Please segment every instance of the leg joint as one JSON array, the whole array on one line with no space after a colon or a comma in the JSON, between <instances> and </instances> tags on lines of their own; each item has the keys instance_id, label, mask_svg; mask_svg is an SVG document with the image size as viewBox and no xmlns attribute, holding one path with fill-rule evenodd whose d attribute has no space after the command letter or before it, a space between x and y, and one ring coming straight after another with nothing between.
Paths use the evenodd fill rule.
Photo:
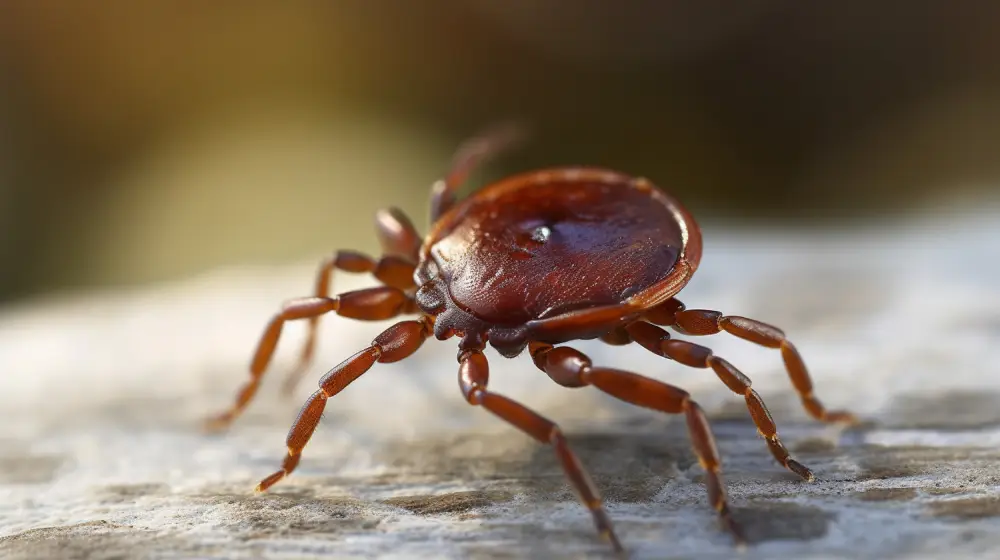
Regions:
<instances>
[{"instance_id":1,"label":"leg joint","mask_svg":"<svg viewBox=\"0 0 1000 560\"><path fill-rule=\"evenodd\" d=\"M720 320L723 316L719 311L703 310L684 310L676 313L675 318L674 328L684 334L699 336L715 334L721 331Z\"/></svg>"},{"instance_id":2,"label":"leg joint","mask_svg":"<svg viewBox=\"0 0 1000 560\"><path fill-rule=\"evenodd\" d=\"M482 404L484 395L486 391L484 387L476 385L468 389L466 396L467 401L472 405L478 406Z\"/></svg>"},{"instance_id":3,"label":"leg joint","mask_svg":"<svg viewBox=\"0 0 1000 560\"><path fill-rule=\"evenodd\" d=\"M549 433L548 440L550 444L555 445L566 441L563 433L561 429L558 425L553 425Z\"/></svg>"},{"instance_id":4,"label":"leg joint","mask_svg":"<svg viewBox=\"0 0 1000 560\"><path fill-rule=\"evenodd\" d=\"M542 364L542 368L556 383L568 387L581 387L588 384L587 378L591 368L591 360L584 354L570 347L556 347L546 352L538 358Z\"/></svg>"}]
</instances>

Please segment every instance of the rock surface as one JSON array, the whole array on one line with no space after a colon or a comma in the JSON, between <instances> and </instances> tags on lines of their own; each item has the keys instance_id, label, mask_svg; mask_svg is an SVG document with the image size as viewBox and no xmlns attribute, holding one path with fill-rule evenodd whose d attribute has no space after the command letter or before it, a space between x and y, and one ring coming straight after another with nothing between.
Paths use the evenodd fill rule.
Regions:
<instances>
[{"instance_id":1,"label":"rock surface","mask_svg":"<svg viewBox=\"0 0 1000 560\"><path fill-rule=\"evenodd\" d=\"M533 558L611 557L566 483L553 453L485 412L465 404L457 390L454 342L429 341L410 361L377 366L333 400L296 473L264 495L253 495L253 485L280 465L287 428L321 373L368 343L386 325L325 319L318 360L292 400L280 397L281 378L292 364L304 331L298 323L289 327L258 399L227 434L206 435L199 422L232 399L262 326L284 298L307 294L314 268L311 263L286 269L225 271L186 283L125 293L96 295L7 308L0 321L0 558ZM707 371L686 369L634 348L577 343L599 363L641 372L690 390L712 417L735 514L753 542L744 558L976 558L1000 551L1000 232L996 212L975 216L956 215L852 233L788 235L707 230L704 265L682 298L688 305L758 318L781 326L808 360L820 398L832 408L850 408L868 421L856 430L818 425L800 409L777 353L722 335L701 340L752 377L795 457L816 471L816 483L804 483L774 463L741 401ZM590 389L560 389L522 357L506 361L491 351L491 387L559 421L604 494L620 536L635 558L732 558L735 550L713 517L682 420L624 406ZM366 285L367 279L341 275L338 289Z\"/></svg>"}]
</instances>

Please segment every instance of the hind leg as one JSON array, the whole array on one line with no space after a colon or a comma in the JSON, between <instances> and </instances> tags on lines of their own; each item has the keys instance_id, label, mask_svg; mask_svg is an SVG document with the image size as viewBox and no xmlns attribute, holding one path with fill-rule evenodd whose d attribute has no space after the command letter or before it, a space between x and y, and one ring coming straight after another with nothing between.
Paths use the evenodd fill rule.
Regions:
<instances>
[{"instance_id":1,"label":"hind leg","mask_svg":"<svg viewBox=\"0 0 1000 560\"><path fill-rule=\"evenodd\" d=\"M706 472L706 486L710 504L717 512L722 523L740 546L746 542L742 529L732 517L727 501L721 474L721 461L709 423L700 406L682 389L627 371L592 366L590 358L578 351L569 347L554 347L541 343L533 343L530 348L534 363L559 384L570 387L592 386L623 401L639 406L670 414L684 414L694 450L700 464Z\"/></svg>"},{"instance_id":2,"label":"hind leg","mask_svg":"<svg viewBox=\"0 0 1000 560\"><path fill-rule=\"evenodd\" d=\"M814 386L806 366L799 352L780 329L759 321L737 316L727 316L718 311L704 310L686 310L683 304L674 298L649 311L647 318L650 322L670 327L682 334L694 336L702 336L716 334L723 331L758 345L780 350L787 372L792 384L799 395L804 408L815 419L829 423L857 423L857 417L848 411L828 411L814 394Z\"/></svg>"},{"instance_id":3,"label":"hind leg","mask_svg":"<svg viewBox=\"0 0 1000 560\"><path fill-rule=\"evenodd\" d=\"M667 332L657 326L643 322L637 322L627 326L627 331L632 339L648 350L656 354L676 361L688 367L712 369L730 390L744 397L749 412L759 432L765 439L772 454L778 462L807 481L813 481L814 474L806 467L792 458L778 436L776 424L762 398L751 386L751 380L726 360L714 355L711 349L685 341L672 340Z\"/></svg>"}]
</instances>

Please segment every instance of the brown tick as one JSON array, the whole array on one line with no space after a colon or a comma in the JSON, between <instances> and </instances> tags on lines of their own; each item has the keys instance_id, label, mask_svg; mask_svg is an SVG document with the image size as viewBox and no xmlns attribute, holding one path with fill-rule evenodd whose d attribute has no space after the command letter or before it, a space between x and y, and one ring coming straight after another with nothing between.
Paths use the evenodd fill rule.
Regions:
<instances>
[{"instance_id":1,"label":"brown tick","mask_svg":"<svg viewBox=\"0 0 1000 560\"><path fill-rule=\"evenodd\" d=\"M439 341L458 336L458 383L467 403L482 407L554 450L572 486L591 513L598 531L620 552L621 547L595 487L558 425L515 401L488 389L488 363L483 351L488 343L504 356L513 359L527 348L535 365L559 385L572 388L592 386L625 402L671 414L684 414L697 458L705 471L709 501L739 543L745 539L727 504L714 437L702 408L684 390L631 372L593 365L590 357L562 343L595 338L617 346L634 342L656 354L694 368L710 368L729 389L745 398L749 413L778 463L810 482L812 471L793 459L779 439L773 418L746 375L704 346L671 338L661 325L686 335L711 335L724 331L756 344L780 350L791 381L810 416L825 422L852 421L850 413L827 411L814 394L812 382L799 352L778 328L750 319L709 310L686 309L675 297L696 271L702 254L702 237L697 223L679 202L644 179L609 170L583 167L555 168L517 175L488 186L458 203L454 192L478 163L510 146L518 136L509 126L469 141L457 151L450 174L432 186L431 231L422 241L409 219L396 208L377 213L376 225L384 255L377 259L351 251L339 251L321 264L313 297L291 300L270 320L252 359L249 382L241 389L233 407L209 421L211 429L225 428L242 412L256 392L286 321L309 319L309 332L298 365L289 377L285 389L292 389L313 356L319 316L331 312L353 319L376 321L413 313L420 318L395 323L362 350L325 374L297 417L287 437L287 455L280 470L261 480L256 490L264 491L294 471L329 399L378 363L391 363L409 357L433 334ZM329 296L332 271L373 274L382 286Z\"/></svg>"}]
</instances>

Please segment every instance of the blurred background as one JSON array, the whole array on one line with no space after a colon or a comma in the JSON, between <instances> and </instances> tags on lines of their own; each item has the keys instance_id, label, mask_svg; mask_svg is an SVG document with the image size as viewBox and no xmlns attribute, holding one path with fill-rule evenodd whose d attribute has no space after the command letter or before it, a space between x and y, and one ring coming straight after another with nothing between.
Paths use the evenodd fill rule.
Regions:
<instances>
[{"instance_id":1,"label":"blurred background","mask_svg":"<svg viewBox=\"0 0 1000 560\"><path fill-rule=\"evenodd\" d=\"M719 2L556 0L427 0L417 3L306 0L198 2L107 0L89 2L10 0L0 8L0 302L61 291L126 286L187 276L220 266L301 261L344 247L375 251L372 216L377 208L397 204L425 231L428 185L445 172L452 151L463 139L496 121L515 116L533 123L534 141L473 178L477 183L528 167L568 164L605 165L647 177L678 195L701 219L718 225L811 227L981 204L995 195L1000 166L1000 2L799 2L783 1Z\"/></svg>"}]
</instances>

